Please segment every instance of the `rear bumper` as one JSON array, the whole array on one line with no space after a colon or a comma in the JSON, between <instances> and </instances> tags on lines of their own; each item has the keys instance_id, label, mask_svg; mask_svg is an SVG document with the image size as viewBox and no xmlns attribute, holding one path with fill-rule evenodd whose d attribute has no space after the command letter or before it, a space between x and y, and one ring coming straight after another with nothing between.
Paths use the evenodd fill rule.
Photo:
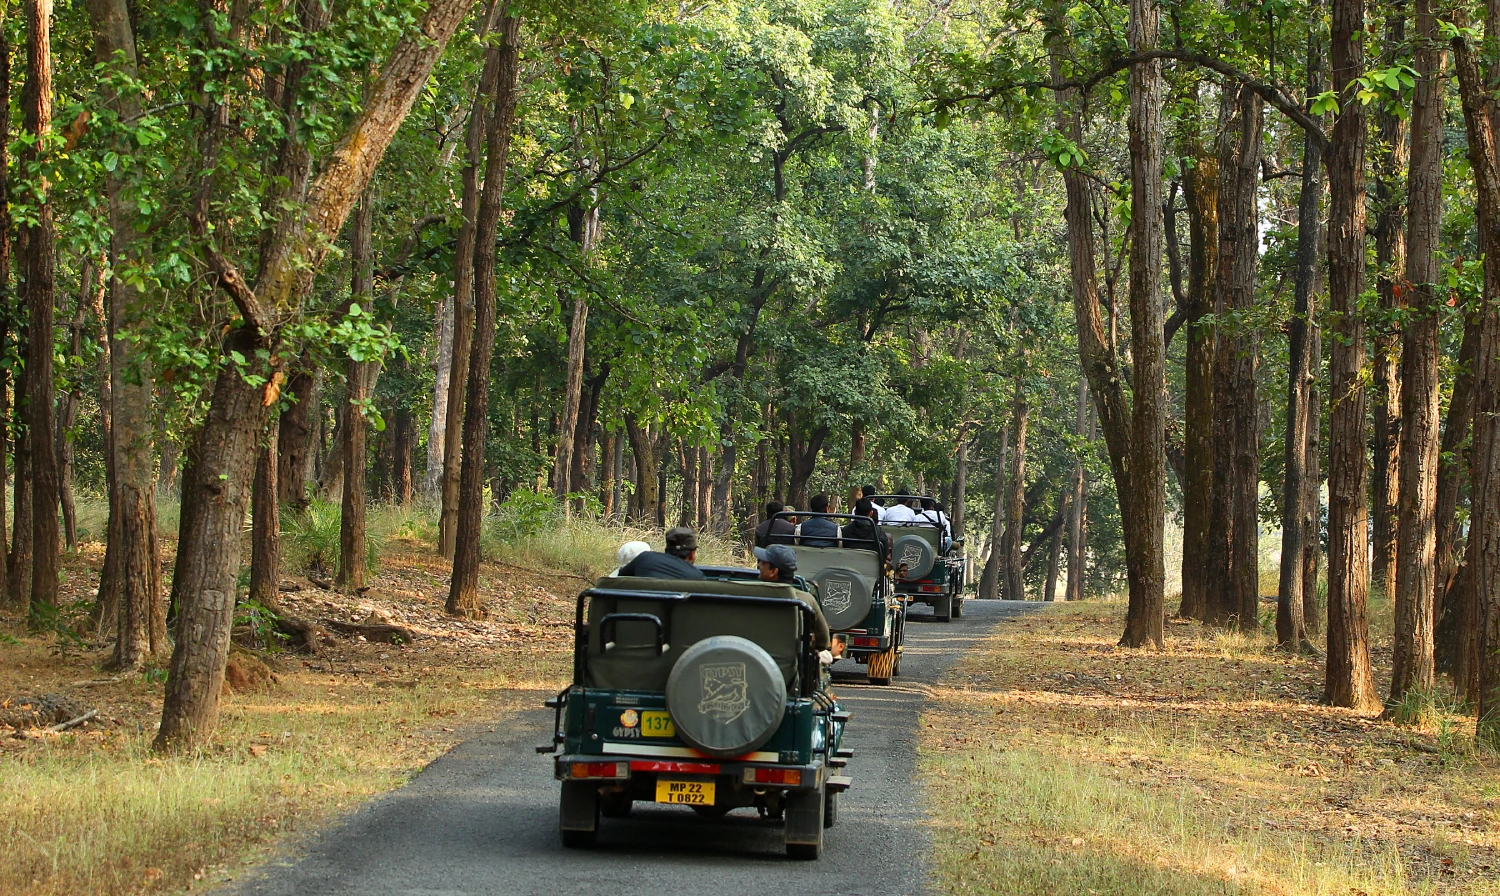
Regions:
<instances>
[{"instance_id":1,"label":"rear bumper","mask_svg":"<svg viewBox=\"0 0 1500 896\"><path fill-rule=\"evenodd\" d=\"M825 785L843 788L838 782L831 782L830 768L821 761L803 765L711 759L669 760L646 756L579 754L565 754L554 757L554 777L560 781L588 782L618 792L632 791L650 792L659 776L705 780L712 779L722 788L730 791L745 790L756 792L781 791L814 791ZM779 776L793 776L794 783L783 777L780 782L760 780L766 776L757 772L772 772Z\"/></svg>"}]
</instances>

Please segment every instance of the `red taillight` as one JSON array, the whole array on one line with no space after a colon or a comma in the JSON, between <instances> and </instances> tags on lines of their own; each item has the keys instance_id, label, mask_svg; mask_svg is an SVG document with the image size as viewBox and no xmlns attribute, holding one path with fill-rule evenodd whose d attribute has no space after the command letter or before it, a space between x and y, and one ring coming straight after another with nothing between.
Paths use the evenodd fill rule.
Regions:
<instances>
[{"instance_id":1,"label":"red taillight","mask_svg":"<svg viewBox=\"0 0 1500 896\"><path fill-rule=\"evenodd\" d=\"M939 585L920 585L918 590L922 593L940 593L943 591L943 587Z\"/></svg>"},{"instance_id":2,"label":"red taillight","mask_svg":"<svg viewBox=\"0 0 1500 896\"><path fill-rule=\"evenodd\" d=\"M638 760L630 762L630 767L636 771L716 775L720 773L720 766L716 764L696 763L665 761L653 761Z\"/></svg>"},{"instance_id":3,"label":"red taillight","mask_svg":"<svg viewBox=\"0 0 1500 896\"><path fill-rule=\"evenodd\" d=\"M800 787L802 783L803 770L796 768L746 768L744 772L744 783L749 784L767 784Z\"/></svg>"},{"instance_id":4,"label":"red taillight","mask_svg":"<svg viewBox=\"0 0 1500 896\"><path fill-rule=\"evenodd\" d=\"M574 779L601 778L629 778L629 762L575 762L570 764L570 777Z\"/></svg>"},{"instance_id":5,"label":"red taillight","mask_svg":"<svg viewBox=\"0 0 1500 896\"><path fill-rule=\"evenodd\" d=\"M852 640L853 646L858 647L878 647L880 642L880 638L862 637L857 637Z\"/></svg>"}]
</instances>

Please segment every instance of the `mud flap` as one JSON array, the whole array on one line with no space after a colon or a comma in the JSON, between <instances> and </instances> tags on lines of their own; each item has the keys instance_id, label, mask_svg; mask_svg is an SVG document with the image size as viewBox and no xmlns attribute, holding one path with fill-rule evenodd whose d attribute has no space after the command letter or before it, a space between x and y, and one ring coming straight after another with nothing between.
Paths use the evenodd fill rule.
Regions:
<instances>
[{"instance_id":1,"label":"mud flap","mask_svg":"<svg viewBox=\"0 0 1500 896\"><path fill-rule=\"evenodd\" d=\"M933 615L936 620L946 622L951 620L952 616L952 605L953 597L950 593L939 596L933 598Z\"/></svg>"},{"instance_id":2,"label":"mud flap","mask_svg":"<svg viewBox=\"0 0 1500 896\"><path fill-rule=\"evenodd\" d=\"M565 845L571 847L586 846L592 843L598 827L600 800L597 784L584 781L563 781L561 790L559 820L559 825Z\"/></svg>"},{"instance_id":3,"label":"mud flap","mask_svg":"<svg viewBox=\"0 0 1500 896\"><path fill-rule=\"evenodd\" d=\"M788 856L798 859L817 859L821 854L825 824L826 790L823 785L814 791L794 791L786 794L784 811L785 841Z\"/></svg>"}]
</instances>

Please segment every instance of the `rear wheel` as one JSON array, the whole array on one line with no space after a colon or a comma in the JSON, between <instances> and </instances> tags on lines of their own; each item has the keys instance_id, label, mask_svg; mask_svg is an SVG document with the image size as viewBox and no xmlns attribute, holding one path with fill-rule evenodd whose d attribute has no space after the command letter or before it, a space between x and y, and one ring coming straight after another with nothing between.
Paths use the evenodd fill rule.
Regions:
<instances>
[{"instance_id":1,"label":"rear wheel","mask_svg":"<svg viewBox=\"0 0 1500 896\"><path fill-rule=\"evenodd\" d=\"M826 789L821 787L814 791L791 792L786 795L784 814L786 851L790 858L801 860L817 860L822 852L826 813Z\"/></svg>"},{"instance_id":2,"label":"rear wheel","mask_svg":"<svg viewBox=\"0 0 1500 896\"><path fill-rule=\"evenodd\" d=\"M610 794L600 797L600 813L603 817L616 819L628 817L632 809L633 801L630 797L620 794Z\"/></svg>"},{"instance_id":3,"label":"rear wheel","mask_svg":"<svg viewBox=\"0 0 1500 896\"><path fill-rule=\"evenodd\" d=\"M951 607L951 617L958 618L962 617L963 603L963 596L956 594L950 597Z\"/></svg>"}]
</instances>

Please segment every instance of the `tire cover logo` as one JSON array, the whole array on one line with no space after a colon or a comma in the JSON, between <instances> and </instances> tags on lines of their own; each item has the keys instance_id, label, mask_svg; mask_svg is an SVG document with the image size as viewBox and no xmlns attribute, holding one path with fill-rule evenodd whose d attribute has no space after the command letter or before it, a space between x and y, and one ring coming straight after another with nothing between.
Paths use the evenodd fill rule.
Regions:
<instances>
[{"instance_id":1,"label":"tire cover logo","mask_svg":"<svg viewBox=\"0 0 1500 896\"><path fill-rule=\"evenodd\" d=\"M846 579L828 579L823 584L823 606L828 610L835 613L842 613L849 609L853 601L853 581Z\"/></svg>"},{"instance_id":2,"label":"tire cover logo","mask_svg":"<svg viewBox=\"0 0 1500 896\"><path fill-rule=\"evenodd\" d=\"M744 663L703 665L700 669L702 695L698 708L700 713L726 725L739 718L749 707L746 668Z\"/></svg>"},{"instance_id":3,"label":"tire cover logo","mask_svg":"<svg viewBox=\"0 0 1500 896\"><path fill-rule=\"evenodd\" d=\"M909 544L904 550L898 562L898 565L903 565L913 568L919 566L923 555L922 546L917 544Z\"/></svg>"}]
</instances>

